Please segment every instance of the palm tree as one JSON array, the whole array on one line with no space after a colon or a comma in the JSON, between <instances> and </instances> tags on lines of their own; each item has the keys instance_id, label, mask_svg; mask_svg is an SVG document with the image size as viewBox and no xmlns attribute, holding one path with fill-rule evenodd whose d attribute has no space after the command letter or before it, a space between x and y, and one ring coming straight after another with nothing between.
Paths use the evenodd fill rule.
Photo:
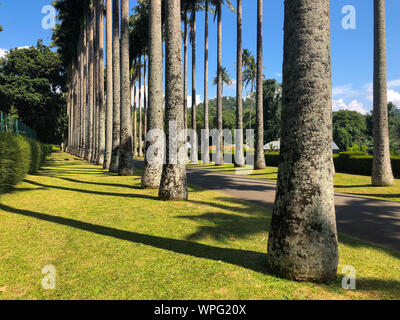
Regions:
<instances>
[{"instance_id":1,"label":"palm tree","mask_svg":"<svg viewBox=\"0 0 400 320\"><path fill-rule=\"evenodd\" d=\"M138 74L139 86L138 90L139 90L138 104L139 116L139 129L138 136L139 140L138 145L139 150L138 155L139 157L143 157L143 136L142 123L143 125L142 116L142 108L141 104L142 88L142 84L141 86L142 80L142 75L141 68L142 70L141 54L139 57Z\"/></svg>"},{"instance_id":2,"label":"palm tree","mask_svg":"<svg viewBox=\"0 0 400 320\"><path fill-rule=\"evenodd\" d=\"M133 153L134 157L138 157L138 149L137 128L137 90L138 70L138 63L137 58L133 59L135 60L132 66L132 70L131 75L134 88L133 109Z\"/></svg>"},{"instance_id":3,"label":"palm tree","mask_svg":"<svg viewBox=\"0 0 400 320\"><path fill-rule=\"evenodd\" d=\"M183 69L184 67L183 74L184 72L183 81L183 89L184 107L183 105L184 111L184 128L187 128L187 85L188 79L187 75L188 55L188 39L189 41L188 32L188 15L187 13L190 8L190 0L181 0L182 18L184 25L183 39L184 45L184 64Z\"/></svg>"},{"instance_id":4,"label":"palm tree","mask_svg":"<svg viewBox=\"0 0 400 320\"><path fill-rule=\"evenodd\" d=\"M204 135L201 139L209 139L209 118L208 95L208 49L209 45L208 40L208 35L209 23L208 18L209 4L209 0L205 0L205 34L204 57ZM202 150L203 160L202 158L203 164L209 164L210 160L209 153L208 144L204 144L206 150Z\"/></svg>"},{"instance_id":5,"label":"palm tree","mask_svg":"<svg viewBox=\"0 0 400 320\"><path fill-rule=\"evenodd\" d=\"M89 98L89 102L88 106L89 110L89 124L88 128L89 144L89 152L87 160L93 161L94 147L94 60L94 8L92 4L90 4L89 21L89 26L88 24L89 32L89 52L88 56L89 56L88 62L89 66L88 87L89 95L88 93Z\"/></svg>"},{"instance_id":6,"label":"palm tree","mask_svg":"<svg viewBox=\"0 0 400 320\"><path fill-rule=\"evenodd\" d=\"M250 85L251 92L250 97L250 114L249 129L251 129L252 119L251 120L252 115L253 103L253 93L257 76L257 68L254 56L252 54L248 49L244 49L242 55L242 61L244 69L243 74L243 81L244 83L246 88Z\"/></svg>"},{"instance_id":7,"label":"palm tree","mask_svg":"<svg viewBox=\"0 0 400 320\"><path fill-rule=\"evenodd\" d=\"M97 162L100 166L104 164L105 156L105 120L104 97L104 60L103 56L104 36L103 26L104 22L104 0L97 0L97 23L98 45L98 54L99 58L98 65L98 86L97 84L98 90L99 118L99 124L98 133L99 137L98 144L99 145Z\"/></svg>"},{"instance_id":8,"label":"palm tree","mask_svg":"<svg viewBox=\"0 0 400 320\"><path fill-rule=\"evenodd\" d=\"M192 0L191 7L191 38L190 36L192 47L192 93L191 106L192 134L191 140L192 144L191 149L191 163L198 163L198 148L196 128L196 20L197 0Z\"/></svg>"},{"instance_id":9,"label":"palm tree","mask_svg":"<svg viewBox=\"0 0 400 320\"><path fill-rule=\"evenodd\" d=\"M222 80L222 84L221 91L223 94L223 84L228 85L226 86L231 86L233 82L231 78L230 79L231 75L225 67L221 67L221 68L220 72L217 72L217 76L215 77L213 81L213 85L217 85L219 80L218 79L218 75L220 75Z\"/></svg>"},{"instance_id":10,"label":"palm tree","mask_svg":"<svg viewBox=\"0 0 400 320\"><path fill-rule=\"evenodd\" d=\"M244 157L243 134L243 110L242 106L243 78L242 73L243 69L242 56L242 0L237 0L237 53L236 88L236 127L238 134L237 138L235 135L235 167L243 167L245 163Z\"/></svg>"},{"instance_id":11,"label":"palm tree","mask_svg":"<svg viewBox=\"0 0 400 320\"><path fill-rule=\"evenodd\" d=\"M257 0L258 7L257 12L257 74L256 109L256 130L255 161L254 168L255 170L262 169L266 168L264 151L263 116L263 59L262 61L263 45L262 29L263 21L263 0Z\"/></svg>"},{"instance_id":12,"label":"palm tree","mask_svg":"<svg viewBox=\"0 0 400 320\"><path fill-rule=\"evenodd\" d=\"M120 129L120 137L119 160L118 174L121 176L128 176L133 175L134 170L132 137L133 133L132 127L131 108L129 61L129 0L121 0L121 39L120 43L121 47L120 61L121 65L121 103L120 112L121 116Z\"/></svg>"},{"instance_id":13,"label":"palm tree","mask_svg":"<svg viewBox=\"0 0 400 320\"><path fill-rule=\"evenodd\" d=\"M232 6L229 0L211 0L213 5L215 6L215 14L217 17L217 79L217 125L219 134L219 138L217 144L217 154L216 165L223 165L222 135L223 124L222 111L222 100L223 88L222 90L223 83L221 71L222 69L222 5L226 2L232 10Z\"/></svg>"},{"instance_id":14,"label":"palm tree","mask_svg":"<svg viewBox=\"0 0 400 320\"><path fill-rule=\"evenodd\" d=\"M386 45L385 6L385 0L374 0L374 84L373 95L374 99L373 114L373 129L374 143L373 164L371 180L373 185L378 186L389 186L394 183L393 172L392 173L389 144L388 121L387 96L387 76L386 53Z\"/></svg>"},{"instance_id":15,"label":"palm tree","mask_svg":"<svg viewBox=\"0 0 400 320\"><path fill-rule=\"evenodd\" d=\"M110 169L113 135L113 81L112 58L112 0L106 0L106 59L107 63L106 76L106 93L107 91L106 100L107 107L106 110L106 126L105 133L106 137L105 148L105 152L104 169Z\"/></svg>"},{"instance_id":16,"label":"palm tree","mask_svg":"<svg viewBox=\"0 0 400 320\"><path fill-rule=\"evenodd\" d=\"M179 148L183 141L178 141L178 135L184 128L183 123L184 119L183 110L182 79L182 64L180 14L180 0L169 0L166 5L166 81L165 85L166 99L166 115L165 119L166 135L166 164L163 165L163 170L159 192L159 199L164 200L187 200L188 196L188 192L186 178L186 165L185 160L178 157L176 152L174 152L174 145Z\"/></svg>"},{"instance_id":17,"label":"palm tree","mask_svg":"<svg viewBox=\"0 0 400 320\"><path fill-rule=\"evenodd\" d=\"M338 260L338 250L334 202L332 160L332 98L329 0L311 1L302 0L298 1L285 1L283 84L283 99L280 162L276 195L268 242L267 264L271 273L291 279L309 281L327 281L336 279Z\"/></svg>"},{"instance_id":18,"label":"palm tree","mask_svg":"<svg viewBox=\"0 0 400 320\"><path fill-rule=\"evenodd\" d=\"M149 40L149 80L148 123L147 127L149 131L151 130L158 129L162 132L163 126L163 86L162 82L163 76L162 34L162 10L161 1L150 1L149 6L149 30L148 34ZM163 148L159 148L155 157L154 162L149 162L149 158L145 157L145 165L141 183L143 188L158 188L160 184L162 172ZM147 149L153 144L146 139ZM156 137L159 139L162 137Z\"/></svg>"},{"instance_id":19,"label":"palm tree","mask_svg":"<svg viewBox=\"0 0 400 320\"><path fill-rule=\"evenodd\" d=\"M119 0L113 0L113 21L112 32L113 34L112 49L113 85L113 132L112 151L110 167L110 172L114 173L118 173L119 159L120 137L120 122L121 118L120 107L121 98L120 81L120 50L119 27Z\"/></svg>"}]
</instances>

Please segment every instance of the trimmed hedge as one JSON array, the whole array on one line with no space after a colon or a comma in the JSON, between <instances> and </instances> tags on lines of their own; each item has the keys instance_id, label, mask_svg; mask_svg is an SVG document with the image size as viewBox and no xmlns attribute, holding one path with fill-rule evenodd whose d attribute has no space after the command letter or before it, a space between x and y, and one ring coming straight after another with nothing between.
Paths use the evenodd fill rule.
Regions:
<instances>
[{"instance_id":1,"label":"trimmed hedge","mask_svg":"<svg viewBox=\"0 0 400 320\"><path fill-rule=\"evenodd\" d=\"M349 151L347 152L343 152L334 155L334 160L335 168L336 172L363 175L370 176L372 172L372 161L373 157L363 152L353 152ZM265 157L267 166L279 166L279 152L269 152L265 153ZM396 178L400 178L400 156L392 156L391 161L393 173Z\"/></svg>"},{"instance_id":2,"label":"trimmed hedge","mask_svg":"<svg viewBox=\"0 0 400 320\"><path fill-rule=\"evenodd\" d=\"M43 144L31 139L9 133L0 133L0 194L10 191L15 185L22 181L27 173L33 173L39 170L40 166L44 161L47 155L51 154L52 148L50 145Z\"/></svg>"}]
</instances>

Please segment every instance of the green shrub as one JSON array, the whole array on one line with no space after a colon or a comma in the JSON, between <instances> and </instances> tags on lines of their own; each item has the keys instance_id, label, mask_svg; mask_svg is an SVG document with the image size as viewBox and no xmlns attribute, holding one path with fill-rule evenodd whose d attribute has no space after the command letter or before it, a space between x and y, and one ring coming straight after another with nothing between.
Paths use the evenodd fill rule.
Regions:
<instances>
[{"instance_id":1,"label":"green shrub","mask_svg":"<svg viewBox=\"0 0 400 320\"><path fill-rule=\"evenodd\" d=\"M26 138L8 133L0 133L0 194L10 191L15 185L22 181L28 172L33 173L39 170L40 166L48 155L52 152L52 146L50 145L40 143L32 139Z\"/></svg>"},{"instance_id":2,"label":"green shrub","mask_svg":"<svg viewBox=\"0 0 400 320\"><path fill-rule=\"evenodd\" d=\"M22 137L7 133L1 133L0 136L0 194L9 191L14 186L23 180L30 168L31 156L30 146L27 140Z\"/></svg>"},{"instance_id":3,"label":"green shrub","mask_svg":"<svg viewBox=\"0 0 400 320\"><path fill-rule=\"evenodd\" d=\"M38 141L31 139L26 139L29 141L31 149L31 161L29 173L34 173L38 171L40 167L42 160L42 149L41 145Z\"/></svg>"},{"instance_id":4,"label":"green shrub","mask_svg":"<svg viewBox=\"0 0 400 320\"><path fill-rule=\"evenodd\" d=\"M266 164L267 166L278 167L279 165L279 152L266 152L265 154L265 158Z\"/></svg>"},{"instance_id":5,"label":"green shrub","mask_svg":"<svg viewBox=\"0 0 400 320\"><path fill-rule=\"evenodd\" d=\"M358 152L351 151L348 151L333 155L335 167L336 172L370 176L372 172L372 161L373 157L364 152L356 151ZM279 152L266 152L265 157L267 166L279 166ZM400 156L392 156L391 159L392 168L395 178L400 178Z\"/></svg>"}]
</instances>

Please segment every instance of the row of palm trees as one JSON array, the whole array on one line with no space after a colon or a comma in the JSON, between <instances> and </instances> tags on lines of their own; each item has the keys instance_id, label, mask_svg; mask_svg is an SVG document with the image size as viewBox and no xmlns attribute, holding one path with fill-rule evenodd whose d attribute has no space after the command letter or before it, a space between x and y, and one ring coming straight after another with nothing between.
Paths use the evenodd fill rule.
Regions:
<instances>
[{"instance_id":1,"label":"row of palm trees","mask_svg":"<svg viewBox=\"0 0 400 320\"><path fill-rule=\"evenodd\" d=\"M148 24L147 49L132 58L132 49L137 43L131 43L131 57L129 57L129 29L128 0L114 0L107 0L107 72L106 121L104 121L104 110L100 104L104 95L101 74L102 61L100 40L103 0L95 0L82 4L74 0L59 0L60 17L64 24L78 15L82 17L78 28L61 26L56 30L57 40L69 69L68 110L70 116L69 151L77 155L100 164L104 153L104 167L122 175L133 174L133 135L129 75L137 73L140 81L141 56L148 54L148 105L144 113L147 118L144 134L153 129L164 130L166 137L166 154L157 154L165 163L148 163L146 158L142 181L143 188L159 188L159 200L188 200L185 162L176 161L176 157L168 148L178 146L173 134L186 128L186 92L185 65L182 61L181 21L182 17L181 3L185 18L187 10L192 9L191 32L195 32L195 11L201 1L193 1L189 7L179 0L143 1L148 7ZM332 99L329 0L314 1L285 1L282 132L280 163L276 195L269 237L267 262L271 271L279 275L298 280L330 280L335 278L338 261L337 237L333 197L332 132ZM383 161L388 154L387 120L385 85L384 0L375 0L375 50L374 105L376 152L374 156L374 183L384 185L390 184L390 162ZM256 131L256 169L264 167L262 128L262 0L257 0L257 24ZM217 129L222 133L222 10L223 0L206 0L204 5L207 18L209 5L213 3L218 23L217 125ZM237 122L239 130L243 128L241 99L243 90L242 73L243 54L242 41L242 0L237 0ZM206 24L205 67L205 117L207 117L208 83L208 20ZM163 38L165 43L165 118L163 114L163 54L162 50ZM222 136L217 146L219 158L216 164L222 164ZM146 147L156 143L156 137L146 137ZM101 122L105 122L105 144L101 136ZM243 158L243 141L235 151ZM195 105L192 101L192 125L195 125ZM119 16L121 12L121 37L119 33ZM192 91L192 100L196 97L195 85ZM76 40L77 46L69 47ZM192 47L196 46L192 35ZM204 126L208 130L208 120Z\"/></svg>"}]
</instances>

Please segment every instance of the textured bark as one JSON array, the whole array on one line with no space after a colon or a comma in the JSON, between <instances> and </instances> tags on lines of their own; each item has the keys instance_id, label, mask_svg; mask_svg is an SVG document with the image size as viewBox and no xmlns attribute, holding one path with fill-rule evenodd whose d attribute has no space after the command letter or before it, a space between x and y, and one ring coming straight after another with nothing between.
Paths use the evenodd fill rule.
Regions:
<instances>
[{"instance_id":1,"label":"textured bark","mask_svg":"<svg viewBox=\"0 0 400 320\"><path fill-rule=\"evenodd\" d=\"M217 79L218 77L217 86L217 124L219 133L219 137L216 148L217 157L216 161L216 165L224 165L223 152L223 143L222 138L223 122L223 118L222 114L223 110L222 105L223 102L222 97L223 92L222 71L222 10L222 5L220 0L217 6L217 18L218 22L217 41Z\"/></svg>"},{"instance_id":2,"label":"textured bark","mask_svg":"<svg viewBox=\"0 0 400 320\"><path fill-rule=\"evenodd\" d=\"M134 171L133 152L133 148L132 144L133 134L131 112L130 80L129 65L129 0L121 0L121 111L120 109L121 118L119 160L118 174L121 176L128 176L133 175Z\"/></svg>"},{"instance_id":3,"label":"textured bark","mask_svg":"<svg viewBox=\"0 0 400 320\"><path fill-rule=\"evenodd\" d=\"M99 92L98 97L99 112L98 141L98 153L97 162L99 165L103 165L105 160L105 116L104 93L104 58L103 54L104 46L104 13L104 0L97 0L98 7L97 14L98 16L97 21L98 44L98 54L99 58L98 71L98 88Z\"/></svg>"},{"instance_id":4,"label":"textured bark","mask_svg":"<svg viewBox=\"0 0 400 320\"><path fill-rule=\"evenodd\" d=\"M99 63L98 46L99 40L98 42L97 21L97 1L92 1L93 11L93 32L94 38L93 36L94 41L93 54L94 58L93 59L93 115L93 149L91 161L96 164L97 163L98 149L98 127L99 123L98 118L98 96L99 92L98 79L98 69Z\"/></svg>"},{"instance_id":5,"label":"textured bark","mask_svg":"<svg viewBox=\"0 0 400 320\"><path fill-rule=\"evenodd\" d=\"M167 2L166 23L166 120L166 141L167 145L166 152L166 163L163 167L163 172L159 192L159 198L162 200L187 200L188 194L186 179L186 164L181 161L176 164L174 164L169 153L169 141L174 140L169 131L171 123L176 121L177 133L184 129L183 124L184 119L183 108L182 85L182 61L181 38L180 15L180 0L171 0ZM180 146L178 143L178 150Z\"/></svg>"},{"instance_id":6,"label":"textured bark","mask_svg":"<svg viewBox=\"0 0 400 320\"><path fill-rule=\"evenodd\" d=\"M209 0L205 0L205 34L204 57L204 130L204 135L203 139L209 139L209 112L208 91L208 61L209 39L208 41L209 33L209 21L208 14L209 4ZM209 164L210 162L209 151L208 147L204 150L202 150L203 156L203 164Z\"/></svg>"},{"instance_id":7,"label":"textured bark","mask_svg":"<svg viewBox=\"0 0 400 320\"><path fill-rule=\"evenodd\" d=\"M264 142L263 113L263 62L262 58L263 50L263 38L262 34L263 18L263 0L258 0L257 21L257 69L256 92L256 131L255 160L254 169L261 169L265 168Z\"/></svg>"},{"instance_id":8,"label":"textured bark","mask_svg":"<svg viewBox=\"0 0 400 320\"><path fill-rule=\"evenodd\" d=\"M196 108L196 4L194 1L192 4L192 24L191 28L192 52L192 100L191 107L192 125L193 133L191 138L192 142L191 157L191 162L197 165L198 161L198 143L197 139Z\"/></svg>"},{"instance_id":9,"label":"textured bark","mask_svg":"<svg viewBox=\"0 0 400 320\"><path fill-rule=\"evenodd\" d=\"M387 74L386 51L386 38L385 15L385 0L374 0L374 80L373 95L374 99L373 114L373 122L374 150L372 174L371 180L373 185L378 186L389 186L393 184L394 180L391 166L389 142L388 123L387 92Z\"/></svg>"},{"instance_id":10,"label":"textured bark","mask_svg":"<svg viewBox=\"0 0 400 320\"><path fill-rule=\"evenodd\" d=\"M120 85L120 50L119 27L119 0L113 0L113 17L112 32L113 36L112 45L112 52L113 82L113 132L112 151L110 167L110 172L114 173L118 173L119 159L120 135L120 121L121 117L120 112L120 100L121 96Z\"/></svg>"},{"instance_id":11,"label":"textured bark","mask_svg":"<svg viewBox=\"0 0 400 320\"><path fill-rule=\"evenodd\" d=\"M148 123L147 127L149 131L155 129L163 130L163 86L162 82L163 76L163 66L162 43L161 1L150 1L149 6L149 75L148 79L149 83L148 118ZM141 183L143 188L158 188L160 184L163 166L162 163L163 158L161 155L159 163L148 163L146 156L145 159L145 165ZM146 142L146 150L153 144L152 141Z\"/></svg>"},{"instance_id":12,"label":"textured bark","mask_svg":"<svg viewBox=\"0 0 400 320\"><path fill-rule=\"evenodd\" d=\"M235 167L243 167L245 164L244 156L243 135L243 112L242 101L243 84L242 71L243 67L242 60L242 0L237 0L237 57L236 68L237 66L236 75L236 126L238 137L235 136Z\"/></svg>"},{"instance_id":13,"label":"textured bark","mask_svg":"<svg viewBox=\"0 0 400 320\"><path fill-rule=\"evenodd\" d=\"M106 59L107 65L106 84L107 88L106 103L107 104L106 111L105 147L104 169L109 169L111 161L113 129L113 85L112 54L112 0L106 0Z\"/></svg>"},{"instance_id":14,"label":"textured bark","mask_svg":"<svg viewBox=\"0 0 400 320\"><path fill-rule=\"evenodd\" d=\"M314 1L310 0L285 1L284 45L282 126L280 158L277 191L269 236L267 261L270 271L276 275L298 280L327 281L336 279L338 253L334 201L332 163L332 96L329 0Z\"/></svg>"}]
</instances>

